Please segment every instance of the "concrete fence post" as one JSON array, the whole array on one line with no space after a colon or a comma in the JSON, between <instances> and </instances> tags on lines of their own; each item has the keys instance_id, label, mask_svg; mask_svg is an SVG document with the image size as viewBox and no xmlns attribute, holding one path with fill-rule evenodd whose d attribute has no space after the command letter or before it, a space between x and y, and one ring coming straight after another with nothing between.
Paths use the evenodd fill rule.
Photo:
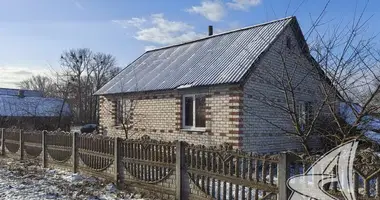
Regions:
<instances>
[{"instance_id":1,"label":"concrete fence post","mask_svg":"<svg viewBox=\"0 0 380 200\"><path fill-rule=\"evenodd\" d=\"M1 155L4 156L5 154L5 130L3 127L1 130Z\"/></svg>"},{"instance_id":2,"label":"concrete fence post","mask_svg":"<svg viewBox=\"0 0 380 200\"><path fill-rule=\"evenodd\" d=\"M189 188L189 177L187 176L187 172L185 160L185 142L181 141L178 141L176 147L176 200L188 200L189 196L190 189Z\"/></svg>"},{"instance_id":3,"label":"concrete fence post","mask_svg":"<svg viewBox=\"0 0 380 200\"><path fill-rule=\"evenodd\" d=\"M279 189L278 200L288 200L289 194L290 196L290 191L287 186L287 181L290 176L290 171L289 167L290 163L290 157L288 153L281 153L280 156L280 160L277 168L278 180L278 187Z\"/></svg>"},{"instance_id":4,"label":"concrete fence post","mask_svg":"<svg viewBox=\"0 0 380 200\"><path fill-rule=\"evenodd\" d=\"M41 145L42 149L42 167L45 168L47 167L47 150L46 137L47 133L44 129L44 131L42 131L42 141L41 139L42 143Z\"/></svg>"},{"instance_id":5,"label":"concrete fence post","mask_svg":"<svg viewBox=\"0 0 380 200\"><path fill-rule=\"evenodd\" d=\"M114 144L114 168L115 174L114 178L115 184L117 188L120 188L122 184L122 177L121 166L122 162L121 161L121 157L120 153L121 153L120 149L121 145L121 140L119 137L115 137Z\"/></svg>"},{"instance_id":6,"label":"concrete fence post","mask_svg":"<svg viewBox=\"0 0 380 200\"><path fill-rule=\"evenodd\" d=\"M20 128L19 135L19 146L20 156L20 160L23 160L24 158L24 133L23 135L24 131L21 129Z\"/></svg>"},{"instance_id":7,"label":"concrete fence post","mask_svg":"<svg viewBox=\"0 0 380 200\"><path fill-rule=\"evenodd\" d=\"M78 151L77 144L78 134L79 133L76 132L72 133L72 157L73 167L72 165L73 169L73 173L76 173L77 172L78 162Z\"/></svg>"}]
</instances>

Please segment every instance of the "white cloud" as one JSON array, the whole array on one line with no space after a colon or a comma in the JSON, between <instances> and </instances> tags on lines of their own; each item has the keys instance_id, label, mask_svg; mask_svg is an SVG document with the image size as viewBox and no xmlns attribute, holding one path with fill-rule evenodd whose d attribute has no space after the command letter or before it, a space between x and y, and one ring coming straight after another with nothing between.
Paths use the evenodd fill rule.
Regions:
<instances>
[{"instance_id":1,"label":"white cloud","mask_svg":"<svg viewBox=\"0 0 380 200\"><path fill-rule=\"evenodd\" d=\"M204 34L199 34L194 31L194 27L184 22L178 21L172 21L165 19L164 14L152 14L149 18L149 20L145 20L145 18L133 18L129 20L113 20L113 22L117 23L123 26L124 28L133 27L138 29L136 32L134 37L138 40L155 43L161 45L169 45L191 40L205 36Z\"/></svg>"},{"instance_id":2,"label":"white cloud","mask_svg":"<svg viewBox=\"0 0 380 200\"><path fill-rule=\"evenodd\" d=\"M199 14L211 21L219 21L225 16L226 12L222 3L218 1L203 1L200 6L192 6L192 8L185 10L188 11L186 12Z\"/></svg>"},{"instance_id":3,"label":"white cloud","mask_svg":"<svg viewBox=\"0 0 380 200\"><path fill-rule=\"evenodd\" d=\"M18 88L18 83L26 79L30 78L34 75L47 75L47 76L51 75L51 73L49 69L40 68L32 67L23 67L7 66L4 66L0 67L0 87L5 88Z\"/></svg>"},{"instance_id":4,"label":"white cloud","mask_svg":"<svg viewBox=\"0 0 380 200\"><path fill-rule=\"evenodd\" d=\"M148 51L158 48L156 46L150 45L149 46L145 46L144 50L147 51Z\"/></svg>"},{"instance_id":5,"label":"white cloud","mask_svg":"<svg viewBox=\"0 0 380 200\"><path fill-rule=\"evenodd\" d=\"M261 2L261 0L232 0L232 2L228 2L227 5L230 8L236 10L241 10L246 11L251 7L259 5Z\"/></svg>"},{"instance_id":6,"label":"white cloud","mask_svg":"<svg viewBox=\"0 0 380 200\"><path fill-rule=\"evenodd\" d=\"M120 25L124 28L129 28L127 27L131 26L138 28L142 28L140 27L146 22L145 18L138 18L134 17L129 20L113 20L114 23L116 23Z\"/></svg>"}]
</instances>

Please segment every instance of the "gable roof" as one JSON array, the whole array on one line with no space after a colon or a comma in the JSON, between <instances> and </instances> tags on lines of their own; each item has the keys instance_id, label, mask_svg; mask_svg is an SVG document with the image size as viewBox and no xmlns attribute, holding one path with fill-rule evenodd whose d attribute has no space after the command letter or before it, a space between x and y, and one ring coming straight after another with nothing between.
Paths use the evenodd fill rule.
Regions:
<instances>
[{"instance_id":1,"label":"gable roof","mask_svg":"<svg viewBox=\"0 0 380 200\"><path fill-rule=\"evenodd\" d=\"M64 99L54 98L44 98L42 92L34 90L22 90L24 93L24 97L19 97L19 89L0 88L0 117L56 117L60 115L60 113L64 116L71 116L71 111L69 105L62 100ZM62 113L60 112L62 107Z\"/></svg>"},{"instance_id":2,"label":"gable roof","mask_svg":"<svg viewBox=\"0 0 380 200\"><path fill-rule=\"evenodd\" d=\"M0 95L0 117L54 117L65 116L71 116L71 111L69 105L62 100L63 99L55 98L31 97L27 97L21 98L16 96L4 95ZM62 113L60 112L62 107Z\"/></svg>"},{"instance_id":3,"label":"gable roof","mask_svg":"<svg viewBox=\"0 0 380 200\"><path fill-rule=\"evenodd\" d=\"M20 89L1 88L0 89L0 95L7 95L14 96L18 96ZM26 90L22 89L23 93L24 91L24 96L27 97L41 97L43 96L42 92L34 90Z\"/></svg>"},{"instance_id":4,"label":"gable roof","mask_svg":"<svg viewBox=\"0 0 380 200\"><path fill-rule=\"evenodd\" d=\"M254 63L264 51L266 51L275 40L292 21L297 21L294 16L285 18L232 31L210 36L200 39L176 45L156 49L146 52L130 64L94 94L99 95L123 93L160 90L213 85L238 83L242 80Z\"/></svg>"}]
</instances>

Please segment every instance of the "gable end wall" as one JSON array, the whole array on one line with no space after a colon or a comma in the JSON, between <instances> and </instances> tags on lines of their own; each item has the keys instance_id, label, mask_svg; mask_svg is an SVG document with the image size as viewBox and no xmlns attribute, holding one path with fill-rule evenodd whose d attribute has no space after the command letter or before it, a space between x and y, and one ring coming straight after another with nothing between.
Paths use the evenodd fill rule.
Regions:
<instances>
[{"instance_id":1,"label":"gable end wall","mask_svg":"<svg viewBox=\"0 0 380 200\"><path fill-rule=\"evenodd\" d=\"M242 108L243 106L243 120L244 126L241 131L243 132L242 150L263 153L274 153L289 150L301 150L302 146L295 137L283 134L284 129L289 130L293 129L289 114L284 112L273 106L268 105L264 103L264 97L279 104L286 105L284 92L273 85L274 81L269 81L275 76L281 76L284 62L289 66L299 66L295 72L295 80L301 80L306 75L304 75L312 66L308 60L303 56L293 56L300 55L300 49L292 30L289 26L284 31L266 53L261 60L257 63L253 72L247 79L243 88L244 94ZM306 101L317 102L319 99L318 90L318 83L315 78L307 78L302 83L299 89L300 94L296 98L301 101ZM294 52L292 54L286 46L286 36L290 37L294 48L290 51ZM313 140L310 145L314 148L319 148L319 140ZM279 50L283 50L281 54L286 57L285 62L280 55Z\"/></svg>"}]
</instances>

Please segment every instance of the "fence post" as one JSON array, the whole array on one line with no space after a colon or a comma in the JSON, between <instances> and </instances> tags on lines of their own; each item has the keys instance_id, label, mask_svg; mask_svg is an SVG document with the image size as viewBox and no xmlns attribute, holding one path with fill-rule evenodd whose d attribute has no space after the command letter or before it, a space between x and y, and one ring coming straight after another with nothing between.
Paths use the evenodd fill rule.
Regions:
<instances>
[{"instance_id":1,"label":"fence post","mask_svg":"<svg viewBox=\"0 0 380 200\"><path fill-rule=\"evenodd\" d=\"M23 131L21 128L19 134L19 138L20 154L20 160L23 160L24 158L24 136Z\"/></svg>"},{"instance_id":2,"label":"fence post","mask_svg":"<svg viewBox=\"0 0 380 200\"><path fill-rule=\"evenodd\" d=\"M45 168L47 167L47 151L46 136L47 132L45 130L43 131L42 132L42 141L41 139L42 143L41 145L42 149L42 167Z\"/></svg>"},{"instance_id":3,"label":"fence post","mask_svg":"<svg viewBox=\"0 0 380 200\"><path fill-rule=\"evenodd\" d=\"M78 160L78 154L77 150L78 152L77 143L78 134L79 133L76 132L72 133L73 138L72 143L72 152L73 162L72 160L73 164L73 173L76 173L77 172Z\"/></svg>"},{"instance_id":4,"label":"fence post","mask_svg":"<svg viewBox=\"0 0 380 200\"><path fill-rule=\"evenodd\" d=\"M115 184L117 188L120 188L122 182L121 177L121 159L120 155L121 139L119 137L115 137L114 144L114 164L115 176L114 178Z\"/></svg>"},{"instance_id":5,"label":"fence post","mask_svg":"<svg viewBox=\"0 0 380 200\"><path fill-rule=\"evenodd\" d=\"M5 154L5 128L2 128L1 131L1 155L4 156Z\"/></svg>"},{"instance_id":6,"label":"fence post","mask_svg":"<svg viewBox=\"0 0 380 200\"><path fill-rule=\"evenodd\" d=\"M277 170L278 170L278 187L279 189L278 200L288 200L290 193L289 189L287 187L287 181L290 175L288 167L289 167L290 163L290 155L289 157L288 153L281 153L280 155L280 159Z\"/></svg>"},{"instance_id":7,"label":"fence post","mask_svg":"<svg viewBox=\"0 0 380 200\"><path fill-rule=\"evenodd\" d=\"M188 179L186 166L185 159L185 143L182 141L178 141L176 145L176 200L187 200L189 196L189 181Z\"/></svg>"}]
</instances>

